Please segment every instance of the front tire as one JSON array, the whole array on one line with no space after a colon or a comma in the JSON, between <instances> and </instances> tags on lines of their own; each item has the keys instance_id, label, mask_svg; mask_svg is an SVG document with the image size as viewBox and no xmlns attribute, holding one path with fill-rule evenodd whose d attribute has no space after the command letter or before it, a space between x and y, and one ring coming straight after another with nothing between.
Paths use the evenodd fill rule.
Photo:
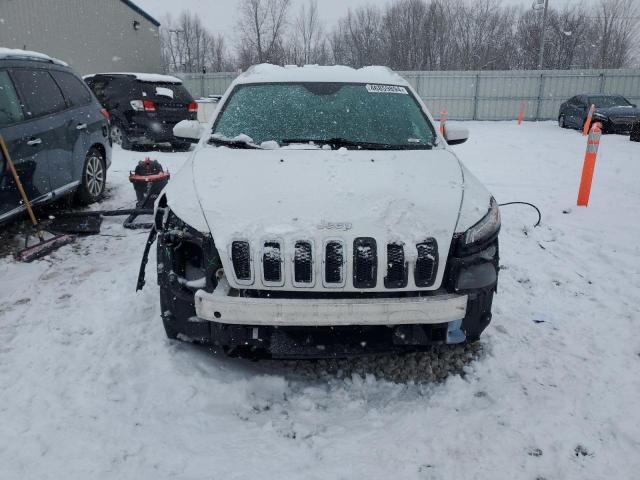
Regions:
<instances>
[{"instance_id":1,"label":"front tire","mask_svg":"<svg viewBox=\"0 0 640 480\"><path fill-rule=\"evenodd\" d=\"M564 115L560 115L558 119L558 123L560 128L566 129L567 127L565 122L565 118Z\"/></svg>"},{"instance_id":2,"label":"front tire","mask_svg":"<svg viewBox=\"0 0 640 480\"><path fill-rule=\"evenodd\" d=\"M85 160L82 173L82 177L80 187L77 196L80 203L86 205L97 202L103 197L106 186L106 162L103 154L96 148L92 148L88 153Z\"/></svg>"}]
</instances>

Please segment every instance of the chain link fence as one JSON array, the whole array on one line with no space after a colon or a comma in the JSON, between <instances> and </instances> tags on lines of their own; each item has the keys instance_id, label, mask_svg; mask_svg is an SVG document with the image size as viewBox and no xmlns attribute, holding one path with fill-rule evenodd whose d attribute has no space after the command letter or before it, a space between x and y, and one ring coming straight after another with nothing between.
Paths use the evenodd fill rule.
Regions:
<instances>
[{"instance_id":1,"label":"chain link fence","mask_svg":"<svg viewBox=\"0 0 640 480\"><path fill-rule=\"evenodd\" d=\"M554 70L534 71L419 71L399 72L416 90L426 103L433 115L438 118L441 111L447 110L449 119L460 120L513 120L517 118L521 105L525 106L525 120L545 120L556 119L560 104L574 95L587 93L621 94L634 104L640 104L640 70ZM221 73L199 74L184 73L176 75L182 78L186 86L195 97L204 97L223 94L237 74L233 73Z\"/></svg>"}]
</instances>

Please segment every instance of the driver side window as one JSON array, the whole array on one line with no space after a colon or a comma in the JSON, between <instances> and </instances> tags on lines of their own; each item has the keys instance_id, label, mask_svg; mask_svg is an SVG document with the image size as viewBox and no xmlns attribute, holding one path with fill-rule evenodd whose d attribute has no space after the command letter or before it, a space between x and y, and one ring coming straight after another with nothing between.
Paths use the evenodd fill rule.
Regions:
<instances>
[{"instance_id":1,"label":"driver side window","mask_svg":"<svg viewBox=\"0 0 640 480\"><path fill-rule=\"evenodd\" d=\"M22 121L24 117L16 91L7 71L0 71L0 127L13 124Z\"/></svg>"}]
</instances>

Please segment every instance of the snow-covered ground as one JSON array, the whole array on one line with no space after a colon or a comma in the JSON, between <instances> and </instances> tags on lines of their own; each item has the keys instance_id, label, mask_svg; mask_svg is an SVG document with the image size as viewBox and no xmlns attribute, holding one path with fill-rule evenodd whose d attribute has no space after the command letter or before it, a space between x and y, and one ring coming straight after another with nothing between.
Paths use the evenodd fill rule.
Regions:
<instances>
[{"instance_id":1,"label":"snow-covered ground","mask_svg":"<svg viewBox=\"0 0 640 480\"><path fill-rule=\"evenodd\" d=\"M534 228L536 212L523 206L504 207L501 252L502 269L493 322L484 335L481 357L465 367L465 376L452 375L442 383L423 383L424 376L415 373L415 382L393 383L381 367L387 360L345 362L326 370L272 361L253 363L213 354L204 348L166 340L159 317L158 290L153 280L154 260L150 260L148 288L136 295L135 280L146 234L124 230L117 219L105 219L102 236L85 238L34 264L18 264L8 257L0 260L0 479L30 479L322 479L636 479L640 470L640 246L640 146L621 136L603 136L589 208L574 207L586 140L575 131L562 130L553 124L470 122L471 140L456 148L465 163L494 193L499 202L524 200L538 204L544 215L542 227ZM126 174L145 153L116 150L110 176L109 207L130 207L135 197ZM173 172L184 162L187 153L151 153ZM416 372L416 357L388 359L394 367Z\"/></svg>"}]
</instances>

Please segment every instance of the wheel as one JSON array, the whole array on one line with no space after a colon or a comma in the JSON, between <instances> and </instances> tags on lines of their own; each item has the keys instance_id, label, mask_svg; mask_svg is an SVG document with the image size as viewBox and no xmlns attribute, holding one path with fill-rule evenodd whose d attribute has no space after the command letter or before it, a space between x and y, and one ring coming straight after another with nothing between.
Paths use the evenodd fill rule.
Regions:
<instances>
[{"instance_id":1,"label":"wheel","mask_svg":"<svg viewBox=\"0 0 640 480\"><path fill-rule=\"evenodd\" d=\"M130 150L132 148L132 144L128 137L127 133L119 123L115 122L111 126L110 131L110 135L113 143L118 144L122 148L126 150Z\"/></svg>"},{"instance_id":2,"label":"wheel","mask_svg":"<svg viewBox=\"0 0 640 480\"><path fill-rule=\"evenodd\" d=\"M560 115L558 119L558 123L560 128L567 128L567 127L565 123L565 119L564 115Z\"/></svg>"},{"instance_id":3,"label":"wheel","mask_svg":"<svg viewBox=\"0 0 640 480\"><path fill-rule=\"evenodd\" d=\"M171 145L172 150L177 151L183 152L189 150L191 145L190 143L172 142Z\"/></svg>"},{"instance_id":4,"label":"wheel","mask_svg":"<svg viewBox=\"0 0 640 480\"><path fill-rule=\"evenodd\" d=\"M94 203L101 199L104 193L106 185L106 164L104 156L98 149L92 148L87 154L84 165L82 175L81 184L77 194L78 200L83 204L87 204Z\"/></svg>"}]
</instances>

